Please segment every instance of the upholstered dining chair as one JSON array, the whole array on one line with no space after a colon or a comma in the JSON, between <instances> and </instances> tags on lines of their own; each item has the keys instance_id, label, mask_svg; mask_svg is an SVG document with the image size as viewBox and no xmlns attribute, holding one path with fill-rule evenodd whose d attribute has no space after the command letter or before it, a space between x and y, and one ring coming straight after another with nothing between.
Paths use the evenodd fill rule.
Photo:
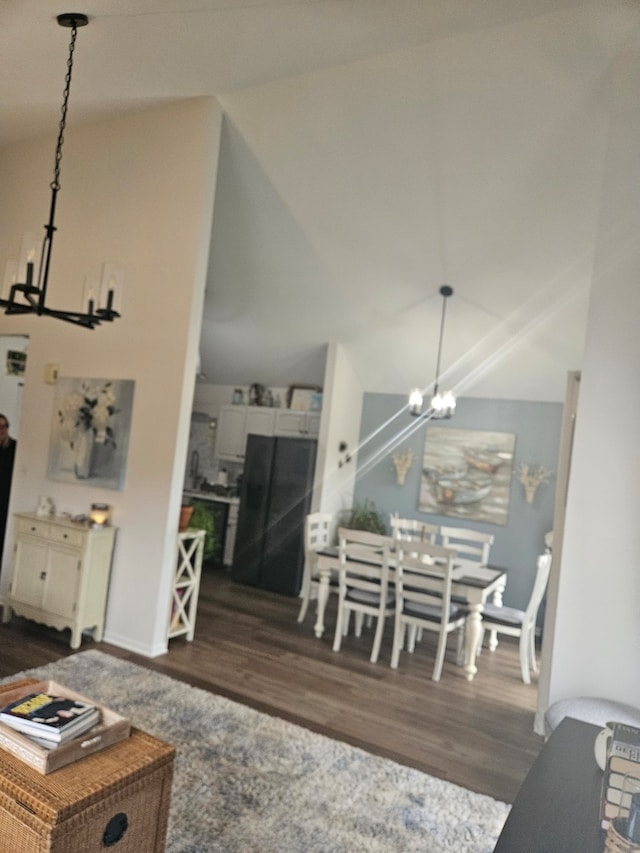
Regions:
<instances>
[{"instance_id":1,"label":"upholstered dining chair","mask_svg":"<svg viewBox=\"0 0 640 853\"><path fill-rule=\"evenodd\" d=\"M305 557L301 595L302 601L297 621L300 622L304 621L312 595L313 590L317 591L318 584L317 561L317 552L330 545L330 530L333 518L331 513L314 512L307 515L305 519L304 534L304 553ZM330 591L337 591L337 583L330 584Z\"/></svg>"},{"instance_id":2,"label":"upholstered dining chair","mask_svg":"<svg viewBox=\"0 0 640 853\"><path fill-rule=\"evenodd\" d=\"M448 636L454 630L459 630L457 655L460 660L464 624L467 613L465 607L451 602L451 591L454 550L424 542L411 542L406 548L404 542L398 541L395 555L395 591L396 601L391 668L398 668L400 651L404 648L406 631L409 627L408 652L414 652L416 629L423 629L437 632L439 636L432 678L435 682L440 680Z\"/></svg>"},{"instance_id":3,"label":"upholstered dining chair","mask_svg":"<svg viewBox=\"0 0 640 853\"><path fill-rule=\"evenodd\" d=\"M340 528L338 532L339 544L339 578L337 619L333 647L333 651L339 651L343 636L348 633L350 614L355 613L355 637L361 637L364 616L371 616L377 620L370 660L374 664L378 659L384 628L385 617L393 615L395 600L393 592L389 589L389 565L392 541L389 537L369 532Z\"/></svg>"},{"instance_id":4,"label":"upholstered dining chair","mask_svg":"<svg viewBox=\"0 0 640 853\"><path fill-rule=\"evenodd\" d=\"M525 611L509 607L499 606L489 603L485 604L482 619L483 630L500 633L514 637L519 637L519 652L522 678L525 684L529 684L531 680L529 672L538 670L535 651L535 633L537 614L548 584L552 555L547 553L537 557L537 569L532 591L527 607Z\"/></svg>"},{"instance_id":5,"label":"upholstered dining chair","mask_svg":"<svg viewBox=\"0 0 640 853\"><path fill-rule=\"evenodd\" d=\"M397 513L390 514L390 522L392 537L396 540L402 540L403 542L416 541L430 542L435 544L440 528L436 525L419 521L415 519L400 518ZM419 627L411 626L410 642L413 646L416 640L420 641L422 637L422 632Z\"/></svg>"},{"instance_id":6,"label":"upholstered dining chair","mask_svg":"<svg viewBox=\"0 0 640 853\"><path fill-rule=\"evenodd\" d=\"M467 528L448 526L440 526L440 543L445 547L454 548L458 555L458 562L469 561L481 566L488 565L490 549L494 542L495 535ZM498 644L497 633L491 631L490 647L494 651ZM454 600L461 604L461 600L454 596Z\"/></svg>"}]
</instances>

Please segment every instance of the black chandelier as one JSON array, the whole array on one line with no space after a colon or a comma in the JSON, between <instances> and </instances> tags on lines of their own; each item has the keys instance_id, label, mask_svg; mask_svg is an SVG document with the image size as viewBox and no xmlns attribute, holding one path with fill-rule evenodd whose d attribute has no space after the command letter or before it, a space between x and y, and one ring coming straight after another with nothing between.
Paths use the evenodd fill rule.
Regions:
<instances>
[{"instance_id":1,"label":"black chandelier","mask_svg":"<svg viewBox=\"0 0 640 853\"><path fill-rule=\"evenodd\" d=\"M90 20L86 15L79 13L65 13L57 16L57 21L60 26L72 29L71 33L58 136L55 151L53 179L50 185L51 193L49 219L45 227L45 236L42 246L38 273L34 283L34 251L24 257L24 282L10 281L9 297L0 299L0 307L5 309L5 315L34 314L52 317L91 329L105 321L110 322L121 315L114 308L114 298L115 278L103 282L103 306L97 302L91 290L87 294L87 311L67 311L50 308L46 304L46 299L54 234L56 230L55 217L57 196L60 189L60 167L66 124L75 46L78 28L86 26Z\"/></svg>"},{"instance_id":2,"label":"black chandelier","mask_svg":"<svg viewBox=\"0 0 640 853\"><path fill-rule=\"evenodd\" d=\"M409 399L409 411L411 415L418 417L426 417L434 419L446 419L451 418L455 411L456 399L452 391L441 393L439 389L440 365L444 332L447 299L453 295L453 289L447 285L443 285L439 291L443 299L440 331L437 355L434 389L429 408L423 411L423 393L418 389L414 389L411 393Z\"/></svg>"}]
</instances>

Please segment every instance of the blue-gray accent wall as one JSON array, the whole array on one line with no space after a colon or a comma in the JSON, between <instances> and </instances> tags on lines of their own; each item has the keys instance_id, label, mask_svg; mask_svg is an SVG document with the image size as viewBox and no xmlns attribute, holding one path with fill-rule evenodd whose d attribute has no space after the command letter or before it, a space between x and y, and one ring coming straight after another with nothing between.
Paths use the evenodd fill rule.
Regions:
<instances>
[{"instance_id":1,"label":"blue-gray accent wall","mask_svg":"<svg viewBox=\"0 0 640 853\"><path fill-rule=\"evenodd\" d=\"M354 501L372 500L388 522L389 514L396 511L401 517L414 518L440 525L472 527L496 535L489 561L509 569L504 604L525 609L533 584L537 556L544 551L544 535L552 529L557 465L563 404L554 403L466 398L458 399L455 415L451 420L426 421L413 418L407 413L406 398L396 395L367 393L364 398ZM475 522L463 522L456 518L419 512L418 505L425 435L430 423L442 427L501 431L515 434L514 472L520 463L541 465L555 473L550 481L538 488L532 504L527 504L523 487L514 474L511 492L508 519L506 526ZM391 454L411 447L414 452L414 461L403 486L398 486Z\"/></svg>"}]
</instances>

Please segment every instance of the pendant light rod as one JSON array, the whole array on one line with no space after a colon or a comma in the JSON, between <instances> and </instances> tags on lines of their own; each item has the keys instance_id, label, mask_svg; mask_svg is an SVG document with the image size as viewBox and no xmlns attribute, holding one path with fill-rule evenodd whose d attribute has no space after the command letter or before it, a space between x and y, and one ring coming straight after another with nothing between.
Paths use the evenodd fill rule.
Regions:
<instances>
[{"instance_id":1,"label":"pendant light rod","mask_svg":"<svg viewBox=\"0 0 640 853\"><path fill-rule=\"evenodd\" d=\"M443 285L439 291L443 298L438 348L436 366L434 389L434 397L438 393L441 357L443 341L447 300L453 293L453 289L447 285Z\"/></svg>"},{"instance_id":2,"label":"pendant light rod","mask_svg":"<svg viewBox=\"0 0 640 853\"><path fill-rule=\"evenodd\" d=\"M440 370L446 314L446 303L448 298L453 295L453 289L448 285L442 285L439 291L443 299L436 365L434 387L429 408L423 412L423 395L419 389L414 389L409 398L409 413L414 417L441 419L451 417L455 411L456 401L454 394L449 390L442 395L439 391Z\"/></svg>"},{"instance_id":3,"label":"pendant light rod","mask_svg":"<svg viewBox=\"0 0 640 853\"><path fill-rule=\"evenodd\" d=\"M107 283L106 303L103 307L97 306L93 296L89 297L86 311L69 311L53 309L46 305L46 299L51 261L52 246L56 229L55 218L58 193L60 189L60 175L73 66L73 57L75 49L78 29L88 25L89 19L87 15L80 13L64 13L57 16L57 23L62 27L71 29L60 122L55 151L53 178L50 184L51 196L48 221L45 225L45 236L42 246L37 280L34 285L34 258L31 250L25 260L25 281L21 283L14 280L10 286L9 297L0 299L0 307L5 309L6 315L35 313L40 316L49 316L87 328L92 329L104 321L111 321L121 315L113 308L114 292L112 282Z\"/></svg>"}]
</instances>

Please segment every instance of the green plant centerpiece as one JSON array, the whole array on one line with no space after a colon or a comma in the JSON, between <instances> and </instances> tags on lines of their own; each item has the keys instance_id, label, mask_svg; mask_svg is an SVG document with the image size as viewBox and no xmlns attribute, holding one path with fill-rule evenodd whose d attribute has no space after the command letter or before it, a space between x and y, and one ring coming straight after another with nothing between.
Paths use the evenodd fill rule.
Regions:
<instances>
[{"instance_id":1,"label":"green plant centerpiece","mask_svg":"<svg viewBox=\"0 0 640 853\"><path fill-rule=\"evenodd\" d=\"M386 525L383 515L379 512L374 502L368 498L361 502L355 501L351 509L343 511L340 521L340 526L350 529L366 531L382 535L386 535L387 532Z\"/></svg>"}]
</instances>

